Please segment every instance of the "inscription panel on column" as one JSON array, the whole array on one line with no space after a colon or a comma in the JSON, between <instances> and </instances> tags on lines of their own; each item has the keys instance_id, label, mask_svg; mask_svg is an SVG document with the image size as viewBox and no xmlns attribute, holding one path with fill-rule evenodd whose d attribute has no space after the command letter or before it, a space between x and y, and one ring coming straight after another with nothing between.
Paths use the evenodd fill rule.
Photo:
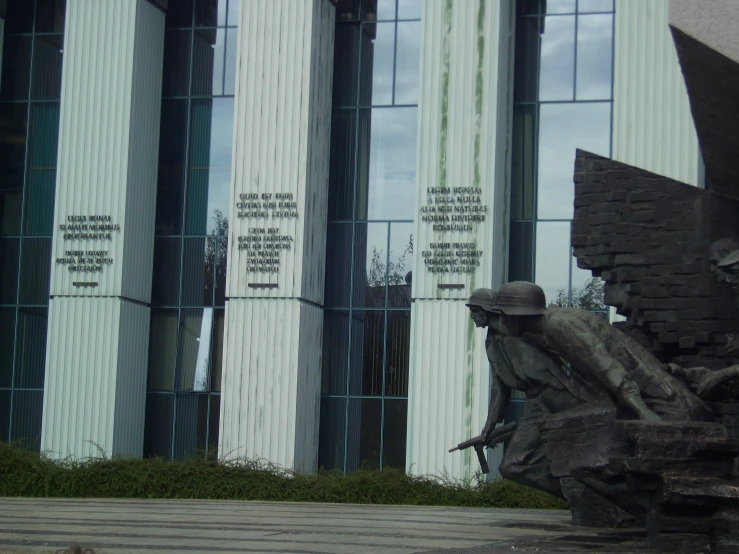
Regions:
<instances>
[{"instance_id":1,"label":"inscription panel on column","mask_svg":"<svg viewBox=\"0 0 739 554\"><path fill-rule=\"evenodd\" d=\"M427 242L421 245L421 256L424 271L438 276L440 286L448 285L454 288L464 288L468 275L474 274L481 265L483 258L483 250L478 238L481 225L483 229L488 216L488 206L483 202L482 188L470 187L427 187L426 203L420 206L419 215L420 224L426 231L423 235Z\"/></svg>"},{"instance_id":2,"label":"inscription panel on column","mask_svg":"<svg viewBox=\"0 0 739 554\"><path fill-rule=\"evenodd\" d=\"M241 193L236 200L233 212L237 218L240 232L235 238L235 258L230 270L239 273L239 281L246 282L248 289L275 289L288 278L292 271L296 241L296 232L299 227L298 222L301 216L296 193L290 192Z\"/></svg>"},{"instance_id":3,"label":"inscription panel on column","mask_svg":"<svg viewBox=\"0 0 739 554\"><path fill-rule=\"evenodd\" d=\"M111 215L101 214L71 214L64 217L55 230L55 239L54 270L68 273L62 292L55 289L54 294L61 295L65 294L72 295L82 294L86 290L93 294L108 295L109 291L101 290L101 284L115 263L116 240L121 231L121 226Z\"/></svg>"}]
</instances>

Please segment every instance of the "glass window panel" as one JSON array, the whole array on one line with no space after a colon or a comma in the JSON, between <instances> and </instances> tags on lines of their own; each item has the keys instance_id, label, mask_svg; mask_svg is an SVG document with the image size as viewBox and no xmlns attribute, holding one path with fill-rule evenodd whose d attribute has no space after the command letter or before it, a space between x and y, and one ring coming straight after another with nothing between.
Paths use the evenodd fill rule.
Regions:
<instances>
[{"instance_id":1,"label":"glass window panel","mask_svg":"<svg viewBox=\"0 0 739 554\"><path fill-rule=\"evenodd\" d=\"M178 305L179 299L181 251L182 247L180 238L162 238L156 237L154 245L154 259L151 300L152 305Z\"/></svg>"},{"instance_id":2,"label":"glass window panel","mask_svg":"<svg viewBox=\"0 0 739 554\"><path fill-rule=\"evenodd\" d=\"M523 18L519 17L516 21L515 46L514 93L515 102L532 102L537 100L537 87L539 48L539 24L540 18L536 17L530 18Z\"/></svg>"},{"instance_id":3,"label":"glass window panel","mask_svg":"<svg viewBox=\"0 0 739 554\"><path fill-rule=\"evenodd\" d=\"M181 395L177 394L175 404L175 415L174 458L179 460L195 457L204 457L207 443L208 415L208 394L187 394Z\"/></svg>"},{"instance_id":4,"label":"glass window panel","mask_svg":"<svg viewBox=\"0 0 739 554\"><path fill-rule=\"evenodd\" d=\"M209 231L213 233L217 226L226 224L224 219L229 212L233 119L233 98L221 98L217 99L197 100L192 102L190 157L190 182L188 186L188 197L185 234L202 235Z\"/></svg>"},{"instance_id":5,"label":"glass window panel","mask_svg":"<svg viewBox=\"0 0 739 554\"><path fill-rule=\"evenodd\" d=\"M355 156L356 150L356 132L357 110L334 110L332 116L331 144L328 205L328 220L347 220L352 219L352 215L354 191L354 175L356 164Z\"/></svg>"},{"instance_id":6,"label":"glass window panel","mask_svg":"<svg viewBox=\"0 0 739 554\"><path fill-rule=\"evenodd\" d=\"M210 403L209 407L208 424L208 437L207 441L208 449L208 459L218 459L218 453L219 432L220 414L220 395L210 395L209 399Z\"/></svg>"},{"instance_id":7,"label":"glass window panel","mask_svg":"<svg viewBox=\"0 0 739 554\"><path fill-rule=\"evenodd\" d=\"M9 36L5 35L2 54L2 76L0 80L0 100L26 100L29 96L30 75L31 67L31 36ZM6 24L5 33L9 32Z\"/></svg>"},{"instance_id":8,"label":"glass window panel","mask_svg":"<svg viewBox=\"0 0 739 554\"><path fill-rule=\"evenodd\" d=\"M357 25L337 25L335 35L334 60L333 106L355 106L358 100L357 96L359 76L360 39L362 32L361 27Z\"/></svg>"},{"instance_id":9,"label":"glass window panel","mask_svg":"<svg viewBox=\"0 0 739 554\"><path fill-rule=\"evenodd\" d=\"M228 240L227 236L220 236L212 240L216 247L215 256L215 306L225 306L225 300L227 267L228 245Z\"/></svg>"},{"instance_id":10,"label":"glass window panel","mask_svg":"<svg viewBox=\"0 0 739 554\"><path fill-rule=\"evenodd\" d=\"M391 223L388 269L388 306L397 308L402 307L410 308L411 302L411 289L414 247L414 223L409 223Z\"/></svg>"},{"instance_id":11,"label":"glass window panel","mask_svg":"<svg viewBox=\"0 0 739 554\"><path fill-rule=\"evenodd\" d=\"M190 62L192 31L186 30L165 30L163 65L163 84L162 93L163 97L180 96L187 96L189 88ZM167 11L168 18L174 6L170 6ZM162 136L170 136L168 133Z\"/></svg>"},{"instance_id":12,"label":"glass window panel","mask_svg":"<svg viewBox=\"0 0 739 554\"><path fill-rule=\"evenodd\" d=\"M335 4L336 8L336 21L358 21L360 17L360 0L336 0Z\"/></svg>"},{"instance_id":13,"label":"glass window panel","mask_svg":"<svg viewBox=\"0 0 739 554\"><path fill-rule=\"evenodd\" d=\"M322 394L346 394L347 372L347 366L349 358L349 345L350 311L345 311L324 310L322 373Z\"/></svg>"},{"instance_id":14,"label":"glass window panel","mask_svg":"<svg viewBox=\"0 0 739 554\"><path fill-rule=\"evenodd\" d=\"M538 108L534 105L515 105L513 116L512 180L511 191L511 219L534 219L534 208L536 168L535 164L536 132L536 120Z\"/></svg>"},{"instance_id":15,"label":"glass window panel","mask_svg":"<svg viewBox=\"0 0 739 554\"><path fill-rule=\"evenodd\" d=\"M347 398L322 398L320 404L319 446L318 461L318 467L323 470L344 470L346 430L346 416Z\"/></svg>"},{"instance_id":16,"label":"glass window panel","mask_svg":"<svg viewBox=\"0 0 739 554\"><path fill-rule=\"evenodd\" d=\"M613 0L579 0L578 5L578 10L580 13L595 12L613 12Z\"/></svg>"},{"instance_id":17,"label":"glass window panel","mask_svg":"<svg viewBox=\"0 0 739 554\"><path fill-rule=\"evenodd\" d=\"M346 471L353 472L360 468L373 469L379 469L380 465L381 433L382 399L349 399L348 406L347 448Z\"/></svg>"},{"instance_id":18,"label":"glass window panel","mask_svg":"<svg viewBox=\"0 0 739 554\"><path fill-rule=\"evenodd\" d=\"M0 239L0 304L15 304L17 300L18 273L19 267L19 252L20 250L19 239Z\"/></svg>"},{"instance_id":19,"label":"glass window panel","mask_svg":"<svg viewBox=\"0 0 739 554\"><path fill-rule=\"evenodd\" d=\"M224 350L224 333L225 311L221 309L215 309L213 317L214 319L213 328L212 361L210 370L211 374L211 391L221 391L223 358Z\"/></svg>"},{"instance_id":20,"label":"glass window panel","mask_svg":"<svg viewBox=\"0 0 739 554\"><path fill-rule=\"evenodd\" d=\"M48 308L18 308L18 316L17 333L14 385L18 388L43 388L44 384L46 344L48 317Z\"/></svg>"},{"instance_id":21,"label":"glass window panel","mask_svg":"<svg viewBox=\"0 0 739 554\"><path fill-rule=\"evenodd\" d=\"M182 268L182 296L181 305L186 306L213 306L213 267L215 252L215 238L185 238L183 247L184 253Z\"/></svg>"},{"instance_id":22,"label":"glass window panel","mask_svg":"<svg viewBox=\"0 0 739 554\"><path fill-rule=\"evenodd\" d=\"M193 391L203 391L208 389L208 372L210 359L213 325L213 308L203 309L182 309L180 316L180 330L178 348L178 366L176 390Z\"/></svg>"},{"instance_id":23,"label":"glass window panel","mask_svg":"<svg viewBox=\"0 0 739 554\"><path fill-rule=\"evenodd\" d=\"M54 32L59 33L64 32L65 22L66 0L36 0L35 32L50 33Z\"/></svg>"},{"instance_id":24,"label":"glass window panel","mask_svg":"<svg viewBox=\"0 0 739 554\"><path fill-rule=\"evenodd\" d=\"M576 0L546 0L546 13L550 14L575 13L576 4ZM547 20L547 25L549 24L549 20Z\"/></svg>"},{"instance_id":25,"label":"glass window panel","mask_svg":"<svg viewBox=\"0 0 739 554\"><path fill-rule=\"evenodd\" d=\"M405 471L406 455L407 413L407 400L393 399L385 401L384 419L383 448L383 468L388 467L393 467Z\"/></svg>"},{"instance_id":26,"label":"glass window panel","mask_svg":"<svg viewBox=\"0 0 739 554\"><path fill-rule=\"evenodd\" d=\"M184 191L188 104L187 100L163 100L161 111L161 138L159 148L159 159L157 193L156 222L155 233L164 235L179 234L182 228L182 206Z\"/></svg>"},{"instance_id":27,"label":"glass window panel","mask_svg":"<svg viewBox=\"0 0 739 554\"><path fill-rule=\"evenodd\" d=\"M544 30L541 40L541 55L539 80L539 99L542 101L573 100L574 96L575 48L575 16L558 16L554 17L546 17Z\"/></svg>"},{"instance_id":28,"label":"glass window panel","mask_svg":"<svg viewBox=\"0 0 739 554\"><path fill-rule=\"evenodd\" d=\"M196 0L195 5L195 25L207 27L226 26L227 0Z\"/></svg>"},{"instance_id":29,"label":"glass window panel","mask_svg":"<svg viewBox=\"0 0 739 554\"><path fill-rule=\"evenodd\" d=\"M223 94L223 79L225 48L225 29L198 29L193 33L192 96L218 96Z\"/></svg>"},{"instance_id":30,"label":"glass window panel","mask_svg":"<svg viewBox=\"0 0 739 554\"><path fill-rule=\"evenodd\" d=\"M422 0L398 0L398 19L421 19L421 8Z\"/></svg>"},{"instance_id":31,"label":"glass window panel","mask_svg":"<svg viewBox=\"0 0 739 554\"><path fill-rule=\"evenodd\" d=\"M178 0L176 1L168 2L168 6L166 12L166 26L171 27L191 27L193 22L193 0Z\"/></svg>"},{"instance_id":32,"label":"glass window panel","mask_svg":"<svg viewBox=\"0 0 739 554\"><path fill-rule=\"evenodd\" d=\"M397 44L395 86L395 104L418 104L419 75L420 53L421 22L402 22L397 24Z\"/></svg>"},{"instance_id":33,"label":"glass window panel","mask_svg":"<svg viewBox=\"0 0 739 554\"><path fill-rule=\"evenodd\" d=\"M385 396L408 396L408 391L410 343L410 333L411 311L388 311L387 316L386 375L385 380Z\"/></svg>"},{"instance_id":34,"label":"glass window panel","mask_svg":"<svg viewBox=\"0 0 739 554\"><path fill-rule=\"evenodd\" d=\"M572 267L571 302L573 307L592 311L595 310L601 310L605 311L607 308L604 302L604 282L598 277L593 277L591 271L581 269L577 267L577 260L573 255L571 259Z\"/></svg>"},{"instance_id":35,"label":"glass window panel","mask_svg":"<svg viewBox=\"0 0 739 554\"><path fill-rule=\"evenodd\" d=\"M368 190L363 190L364 181L360 180L357 203L357 219L378 219L413 220L415 215L416 127L417 107L407 108L381 108L371 110L371 123L365 120L366 125L371 125L371 132L369 156L369 171Z\"/></svg>"},{"instance_id":36,"label":"glass window panel","mask_svg":"<svg viewBox=\"0 0 739 554\"><path fill-rule=\"evenodd\" d=\"M173 390L178 336L178 309L163 309L151 308L148 368L148 380L147 389L152 390Z\"/></svg>"},{"instance_id":37,"label":"glass window panel","mask_svg":"<svg viewBox=\"0 0 739 554\"><path fill-rule=\"evenodd\" d=\"M21 225L22 201L21 194L24 178L28 105L24 103L12 103L8 104L0 104L0 234L9 235L20 235Z\"/></svg>"},{"instance_id":38,"label":"glass window panel","mask_svg":"<svg viewBox=\"0 0 739 554\"><path fill-rule=\"evenodd\" d=\"M536 258L535 281L545 292L547 304L553 303L566 305L569 292L571 254L570 239L570 222L539 222L537 226L536 239Z\"/></svg>"},{"instance_id":39,"label":"glass window panel","mask_svg":"<svg viewBox=\"0 0 739 554\"><path fill-rule=\"evenodd\" d=\"M13 363L15 336L15 308L0 308L0 388L8 388L12 386Z\"/></svg>"},{"instance_id":40,"label":"glass window panel","mask_svg":"<svg viewBox=\"0 0 739 554\"><path fill-rule=\"evenodd\" d=\"M326 273L324 303L328 307L348 307L350 303L352 258L352 243L353 225L344 223L328 223L327 228L327 238Z\"/></svg>"},{"instance_id":41,"label":"glass window panel","mask_svg":"<svg viewBox=\"0 0 739 554\"><path fill-rule=\"evenodd\" d=\"M383 386L384 347L385 337L385 311L375 310L368 311L352 311L351 359L348 391L352 395L378 396L382 394Z\"/></svg>"},{"instance_id":42,"label":"glass window panel","mask_svg":"<svg viewBox=\"0 0 739 554\"><path fill-rule=\"evenodd\" d=\"M375 5L376 3L376 19L381 21L384 20L394 20L396 17L396 0L376 0ZM370 19L369 14L372 13L368 10L366 10L364 19L366 20ZM365 2L365 6L370 6L373 2Z\"/></svg>"},{"instance_id":43,"label":"glass window panel","mask_svg":"<svg viewBox=\"0 0 739 554\"><path fill-rule=\"evenodd\" d=\"M29 33L33 31L34 2L27 0L12 0L6 3L7 9L5 17L5 28L4 32L7 34L16 33Z\"/></svg>"},{"instance_id":44,"label":"glass window panel","mask_svg":"<svg viewBox=\"0 0 739 554\"><path fill-rule=\"evenodd\" d=\"M46 36L37 36L35 40L31 98L35 100L59 100L61 95L63 35L48 35Z\"/></svg>"},{"instance_id":45,"label":"glass window panel","mask_svg":"<svg viewBox=\"0 0 739 554\"><path fill-rule=\"evenodd\" d=\"M609 14L580 16L578 20L577 94L577 100L598 100L611 98L612 80L613 16Z\"/></svg>"},{"instance_id":46,"label":"glass window panel","mask_svg":"<svg viewBox=\"0 0 739 554\"><path fill-rule=\"evenodd\" d=\"M580 148L596 154L608 157L610 149L610 127L611 103L580 103L578 104L559 104L541 105L540 110L538 166L538 219L571 219L573 214L574 190L573 178L576 149Z\"/></svg>"},{"instance_id":47,"label":"glass window panel","mask_svg":"<svg viewBox=\"0 0 739 554\"><path fill-rule=\"evenodd\" d=\"M44 390L32 391L19 391L15 390L13 394L12 408L11 441L19 441L26 448L33 451L40 451L40 445Z\"/></svg>"},{"instance_id":48,"label":"glass window panel","mask_svg":"<svg viewBox=\"0 0 739 554\"><path fill-rule=\"evenodd\" d=\"M231 29L226 31L225 48L226 46L225 57L224 82L224 89L223 94L228 95L235 95L236 71L237 49L238 45L237 43L238 33L236 29Z\"/></svg>"},{"instance_id":49,"label":"glass window panel","mask_svg":"<svg viewBox=\"0 0 739 554\"><path fill-rule=\"evenodd\" d=\"M239 10L240 0L229 0L228 5L228 26L238 26L239 22Z\"/></svg>"},{"instance_id":50,"label":"glass window panel","mask_svg":"<svg viewBox=\"0 0 739 554\"><path fill-rule=\"evenodd\" d=\"M512 222L509 252L509 266L508 281L534 281L533 269L534 222Z\"/></svg>"},{"instance_id":51,"label":"glass window panel","mask_svg":"<svg viewBox=\"0 0 739 554\"><path fill-rule=\"evenodd\" d=\"M11 391L7 390L0 390L0 442L8 442L10 438L10 421L11 399Z\"/></svg>"},{"instance_id":52,"label":"glass window panel","mask_svg":"<svg viewBox=\"0 0 739 554\"><path fill-rule=\"evenodd\" d=\"M354 278L353 291L353 307L382 307L386 305L388 249L388 225L384 223L355 224Z\"/></svg>"},{"instance_id":53,"label":"glass window panel","mask_svg":"<svg viewBox=\"0 0 739 554\"><path fill-rule=\"evenodd\" d=\"M24 239L21 244L21 251L19 303L25 304L48 305L49 297L51 254L51 239L37 239Z\"/></svg>"},{"instance_id":54,"label":"glass window panel","mask_svg":"<svg viewBox=\"0 0 739 554\"><path fill-rule=\"evenodd\" d=\"M388 23L366 24L362 25L362 73L360 81L360 102L362 106L373 105L392 105L393 75L395 51L395 23L389 22ZM374 37L371 33L374 28L376 31ZM367 93L371 93L371 97L367 97ZM370 66L372 70L370 74L369 70Z\"/></svg>"},{"instance_id":55,"label":"glass window panel","mask_svg":"<svg viewBox=\"0 0 739 554\"><path fill-rule=\"evenodd\" d=\"M29 165L28 182L26 188L24 231L25 235L40 235L51 236L53 228L56 176L56 167L59 125L60 105L56 103L36 103L31 105L31 126L29 140Z\"/></svg>"},{"instance_id":56,"label":"glass window panel","mask_svg":"<svg viewBox=\"0 0 739 554\"><path fill-rule=\"evenodd\" d=\"M160 457L167 460L171 458L172 446L174 394L156 394L148 393L146 401L146 409L144 433L144 457Z\"/></svg>"}]
</instances>

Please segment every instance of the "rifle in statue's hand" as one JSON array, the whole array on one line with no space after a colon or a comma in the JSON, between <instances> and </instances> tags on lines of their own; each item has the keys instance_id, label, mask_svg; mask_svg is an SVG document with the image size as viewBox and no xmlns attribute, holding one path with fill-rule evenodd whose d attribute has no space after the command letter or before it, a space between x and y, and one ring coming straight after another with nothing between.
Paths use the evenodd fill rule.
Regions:
<instances>
[{"instance_id":1,"label":"rifle in statue's hand","mask_svg":"<svg viewBox=\"0 0 739 554\"><path fill-rule=\"evenodd\" d=\"M515 431L517 426L517 422L513 421L495 429L490 433L486 435L480 435L471 439L458 444L458 446L449 450L450 453L459 450L464 450L471 447L475 449L482 472L486 474L489 473L489 467L486 460L483 448L486 447L491 448L511 437Z\"/></svg>"}]
</instances>

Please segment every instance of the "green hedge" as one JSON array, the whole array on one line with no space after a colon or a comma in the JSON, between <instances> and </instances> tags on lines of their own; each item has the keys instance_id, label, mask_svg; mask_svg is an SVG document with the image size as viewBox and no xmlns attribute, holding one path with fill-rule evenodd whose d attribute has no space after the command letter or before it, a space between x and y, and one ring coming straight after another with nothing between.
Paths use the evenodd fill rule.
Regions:
<instances>
[{"instance_id":1,"label":"green hedge","mask_svg":"<svg viewBox=\"0 0 739 554\"><path fill-rule=\"evenodd\" d=\"M169 461L158 459L125 459L52 462L43 456L7 443L0 443L0 496L53 497L156 498L354 503L550 509L567 509L566 503L547 494L504 480L489 482L459 482L451 480L409 476L398 470L362 470L346 475L336 472L303 475L275 469L266 464L247 461L224 463L203 460Z\"/></svg>"}]
</instances>

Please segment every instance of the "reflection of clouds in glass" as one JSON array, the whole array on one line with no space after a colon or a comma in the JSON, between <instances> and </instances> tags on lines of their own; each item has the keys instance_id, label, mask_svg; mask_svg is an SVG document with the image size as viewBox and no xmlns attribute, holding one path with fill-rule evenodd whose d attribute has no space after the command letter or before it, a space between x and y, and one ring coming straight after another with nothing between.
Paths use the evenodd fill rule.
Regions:
<instances>
[{"instance_id":1,"label":"reflection of clouds in glass","mask_svg":"<svg viewBox=\"0 0 739 554\"><path fill-rule=\"evenodd\" d=\"M381 286L385 284L388 243L388 227L386 223L368 223L366 226L366 247L365 256L367 279L372 286ZM362 245L357 244L360 249ZM355 258L358 254L359 253L355 253Z\"/></svg>"},{"instance_id":2,"label":"reflection of clouds in glass","mask_svg":"<svg viewBox=\"0 0 739 554\"><path fill-rule=\"evenodd\" d=\"M579 148L599 155L610 156L610 119L611 103L558 104L546 104L541 106L540 113L538 176L538 219L571 219L573 212L574 188L573 182L575 151Z\"/></svg>"},{"instance_id":3,"label":"reflection of clouds in glass","mask_svg":"<svg viewBox=\"0 0 739 554\"><path fill-rule=\"evenodd\" d=\"M566 295L568 292L571 255L570 222L539 222L537 226L536 239L536 258L535 281L545 292L547 304L555 302L560 290L564 289Z\"/></svg>"},{"instance_id":4,"label":"reflection of clouds in glass","mask_svg":"<svg viewBox=\"0 0 739 554\"><path fill-rule=\"evenodd\" d=\"M398 5L398 19L421 19L421 0L399 0Z\"/></svg>"},{"instance_id":5,"label":"reflection of clouds in glass","mask_svg":"<svg viewBox=\"0 0 739 554\"><path fill-rule=\"evenodd\" d=\"M372 110L370 154L369 194L368 219L413 219L415 203L416 129L417 108L376 108Z\"/></svg>"},{"instance_id":6,"label":"reflection of clouds in glass","mask_svg":"<svg viewBox=\"0 0 739 554\"><path fill-rule=\"evenodd\" d=\"M613 11L613 0L579 0L578 9L580 13L595 12L608 12Z\"/></svg>"},{"instance_id":7,"label":"reflection of clouds in glass","mask_svg":"<svg viewBox=\"0 0 739 554\"><path fill-rule=\"evenodd\" d=\"M395 36L395 23L390 23L376 23L377 33L376 37L373 41L365 40L362 48L372 48L373 69L372 74L372 105L388 105L392 103L393 68ZM368 59L366 55L363 59Z\"/></svg>"},{"instance_id":8,"label":"reflection of clouds in glass","mask_svg":"<svg viewBox=\"0 0 739 554\"><path fill-rule=\"evenodd\" d=\"M229 13L228 14L228 26L237 26L239 17L239 6L240 0L229 0L228 9Z\"/></svg>"},{"instance_id":9,"label":"reflection of clouds in glass","mask_svg":"<svg viewBox=\"0 0 739 554\"><path fill-rule=\"evenodd\" d=\"M405 274L412 269L412 265L413 253L410 248L411 238L414 232L414 223L393 223L391 226L389 259L392 266L396 267L399 272L404 267L404 272L399 277L405 278Z\"/></svg>"},{"instance_id":10,"label":"reflection of clouds in glass","mask_svg":"<svg viewBox=\"0 0 739 554\"><path fill-rule=\"evenodd\" d=\"M397 24L397 44L395 90L395 104L417 104L418 100L420 50L421 22L402 22Z\"/></svg>"},{"instance_id":11,"label":"reflection of clouds in glass","mask_svg":"<svg viewBox=\"0 0 739 554\"><path fill-rule=\"evenodd\" d=\"M225 95L231 95L235 94L236 65L237 51L237 29L228 29L226 37L226 52L225 69L224 92Z\"/></svg>"},{"instance_id":12,"label":"reflection of clouds in glass","mask_svg":"<svg viewBox=\"0 0 739 554\"><path fill-rule=\"evenodd\" d=\"M232 98L217 98L212 101L211 137L210 160L209 166L230 169L233 143L234 102Z\"/></svg>"},{"instance_id":13,"label":"reflection of clouds in glass","mask_svg":"<svg viewBox=\"0 0 739 554\"><path fill-rule=\"evenodd\" d=\"M588 15L579 17L578 22L577 90L577 100L611 99L612 53L613 38L612 34L613 24L612 15Z\"/></svg>"},{"instance_id":14,"label":"reflection of clouds in glass","mask_svg":"<svg viewBox=\"0 0 739 554\"><path fill-rule=\"evenodd\" d=\"M396 13L396 4L395 0L377 0L377 20L394 20Z\"/></svg>"},{"instance_id":15,"label":"reflection of clouds in glass","mask_svg":"<svg viewBox=\"0 0 739 554\"><path fill-rule=\"evenodd\" d=\"M546 5L546 14L575 13L575 0L547 0ZM550 23L547 19L547 25Z\"/></svg>"},{"instance_id":16,"label":"reflection of clouds in glass","mask_svg":"<svg viewBox=\"0 0 739 554\"><path fill-rule=\"evenodd\" d=\"M555 17L547 17L545 21L545 31L542 36L539 99L543 101L560 100L573 100L575 41L575 16L557 16Z\"/></svg>"},{"instance_id":17,"label":"reflection of clouds in glass","mask_svg":"<svg viewBox=\"0 0 739 554\"><path fill-rule=\"evenodd\" d=\"M217 15L218 26L222 26L226 25L226 21L227 1L225 0L215 0L218 5L217 10L218 14Z\"/></svg>"},{"instance_id":18,"label":"reflection of clouds in glass","mask_svg":"<svg viewBox=\"0 0 739 554\"><path fill-rule=\"evenodd\" d=\"M230 170L209 170L208 197L208 210L207 233L214 234L216 230L214 216L217 209L227 218L229 217L230 183Z\"/></svg>"}]
</instances>

